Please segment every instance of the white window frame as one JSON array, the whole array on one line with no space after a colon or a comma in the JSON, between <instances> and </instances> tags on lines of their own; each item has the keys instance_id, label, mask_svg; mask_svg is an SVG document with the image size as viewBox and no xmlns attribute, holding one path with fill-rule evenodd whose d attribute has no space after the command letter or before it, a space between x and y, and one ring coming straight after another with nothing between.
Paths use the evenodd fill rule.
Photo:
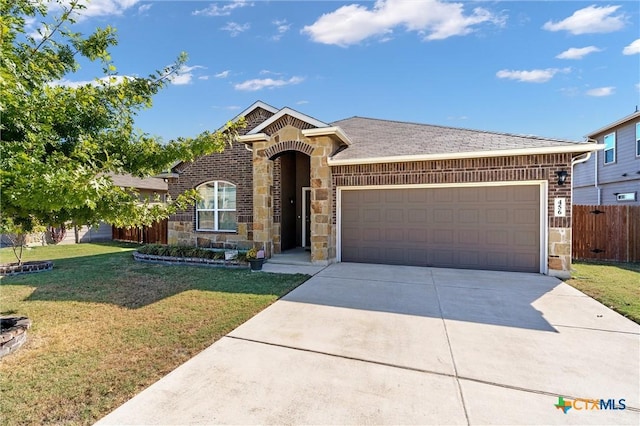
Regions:
<instances>
[{"instance_id":1,"label":"white window frame","mask_svg":"<svg viewBox=\"0 0 640 426\"><path fill-rule=\"evenodd\" d=\"M210 209L204 208L198 208L198 203L196 202L195 210L196 216L196 231L223 232L227 232L232 233L237 232L237 219L236 222L236 228L232 230L226 229L219 229L219 212L237 212L237 204L235 209L226 209L218 207L218 187L219 183L222 183L230 185L237 189L237 185L227 181L219 180L215 181L210 181L202 183L195 188L197 192L204 186L213 184L214 186L213 196L214 208ZM214 220L214 229L200 227L200 212L213 212ZM236 202L237 200L237 191L236 193Z\"/></svg>"},{"instance_id":2,"label":"white window frame","mask_svg":"<svg viewBox=\"0 0 640 426\"><path fill-rule=\"evenodd\" d=\"M640 157L640 122L636 123L636 129L635 133L636 137L636 157Z\"/></svg>"},{"instance_id":3,"label":"white window frame","mask_svg":"<svg viewBox=\"0 0 640 426\"><path fill-rule=\"evenodd\" d=\"M604 136L603 140L605 147L604 152L604 156L603 160L605 165L610 164L612 164L616 162L616 132L612 132ZM606 148L607 142L606 142L608 137L612 137L613 141L613 146L610 148ZM607 154L608 150L613 152L613 157L611 161L607 161Z\"/></svg>"}]
</instances>

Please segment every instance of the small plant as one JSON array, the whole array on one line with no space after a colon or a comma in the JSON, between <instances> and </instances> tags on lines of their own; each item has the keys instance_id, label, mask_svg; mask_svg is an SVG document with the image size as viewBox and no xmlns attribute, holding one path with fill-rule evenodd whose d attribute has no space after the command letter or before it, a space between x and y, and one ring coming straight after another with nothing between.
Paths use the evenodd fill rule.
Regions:
<instances>
[{"instance_id":1,"label":"small plant","mask_svg":"<svg viewBox=\"0 0 640 426\"><path fill-rule=\"evenodd\" d=\"M246 252L245 257L248 260L253 260L257 259L257 249L255 248L251 248Z\"/></svg>"},{"instance_id":2,"label":"small plant","mask_svg":"<svg viewBox=\"0 0 640 426\"><path fill-rule=\"evenodd\" d=\"M253 247L246 252L245 256L246 260L249 260L264 259L265 255L263 250L261 249L259 250L254 247Z\"/></svg>"}]
</instances>

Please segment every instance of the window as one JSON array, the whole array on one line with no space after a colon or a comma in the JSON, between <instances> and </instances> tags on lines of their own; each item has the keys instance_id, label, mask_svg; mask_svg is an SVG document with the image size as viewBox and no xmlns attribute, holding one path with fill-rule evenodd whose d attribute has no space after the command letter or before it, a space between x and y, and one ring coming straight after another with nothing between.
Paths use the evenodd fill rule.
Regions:
<instances>
[{"instance_id":1,"label":"window","mask_svg":"<svg viewBox=\"0 0 640 426\"><path fill-rule=\"evenodd\" d=\"M636 123L636 156L639 156L640 158L640 123Z\"/></svg>"},{"instance_id":2,"label":"window","mask_svg":"<svg viewBox=\"0 0 640 426\"><path fill-rule=\"evenodd\" d=\"M604 142L605 146L604 153L604 164L608 164L616 162L615 149L616 142L615 139L615 132L609 134L604 137Z\"/></svg>"},{"instance_id":3,"label":"window","mask_svg":"<svg viewBox=\"0 0 640 426\"><path fill-rule=\"evenodd\" d=\"M196 229L210 231L236 231L237 227L236 204L236 186L228 182L220 181L215 181L202 184L196 188L202 199L196 203Z\"/></svg>"}]
</instances>

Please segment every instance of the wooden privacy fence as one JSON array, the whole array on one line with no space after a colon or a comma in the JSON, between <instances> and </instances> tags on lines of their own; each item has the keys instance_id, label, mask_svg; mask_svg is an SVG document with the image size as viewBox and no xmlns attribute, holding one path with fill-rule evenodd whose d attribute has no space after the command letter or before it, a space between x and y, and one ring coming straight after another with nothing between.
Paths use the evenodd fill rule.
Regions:
<instances>
[{"instance_id":1,"label":"wooden privacy fence","mask_svg":"<svg viewBox=\"0 0 640 426\"><path fill-rule=\"evenodd\" d=\"M572 208L572 258L577 259L593 259L626 262L640 262L640 206L629 206L615 205L599 206L575 205Z\"/></svg>"},{"instance_id":2,"label":"wooden privacy fence","mask_svg":"<svg viewBox=\"0 0 640 426\"><path fill-rule=\"evenodd\" d=\"M145 226L141 228L128 228L130 229L112 227L112 239L149 244L167 244L167 236L168 220L165 220L157 222L150 226Z\"/></svg>"}]
</instances>

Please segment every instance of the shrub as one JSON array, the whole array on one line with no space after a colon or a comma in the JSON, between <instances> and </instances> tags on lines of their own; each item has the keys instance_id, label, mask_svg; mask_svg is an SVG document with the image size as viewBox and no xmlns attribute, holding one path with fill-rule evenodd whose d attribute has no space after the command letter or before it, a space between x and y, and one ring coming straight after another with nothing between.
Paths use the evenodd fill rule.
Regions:
<instances>
[{"instance_id":1,"label":"shrub","mask_svg":"<svg viewBox=\"0 0 640 426\"><path fill-rule=\"evenodd\" d=\"M169 245L149 244L139 248L137 251L142 254L175 257L202 258L209 259L221 260L225 258L225 250L221 249L205 249L191 246ZM238 256L238 260L242 261L246 260L246 252L239 252Z\"/></svg>"}]
</instances>

